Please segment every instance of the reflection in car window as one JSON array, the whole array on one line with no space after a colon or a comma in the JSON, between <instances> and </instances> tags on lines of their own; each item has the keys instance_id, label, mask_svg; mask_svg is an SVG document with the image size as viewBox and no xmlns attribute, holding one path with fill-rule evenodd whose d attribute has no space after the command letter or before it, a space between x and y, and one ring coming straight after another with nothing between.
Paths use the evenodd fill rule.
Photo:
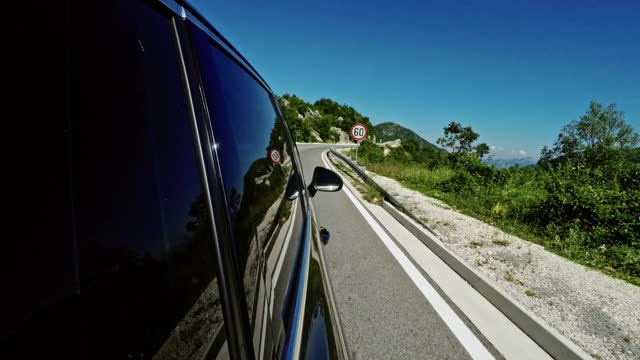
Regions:
<instances>
[{"instance_id":1,"label":"reflection in car window","mask_svg":"<svg viewBox=\"0 0 640 360\"><path fill-rule=\"evenodd\" d=\"M121 1L73 6L71 16L74 31L71 46L70 100L74 108L68 134L70 175L67 179L73 204L65 215L72 219L74 238L65 240L73 248L65 254L63 269L49 268L24 256L25 266L38 269L41 274L61 274L25 280L37 291L20 293L21 301L11 330L13 345L18 347L22 358L27 358L30 351L46 351L47 355L63 352L66 358L134 358L181 359L202 358L212 344L217 333L224 332L220 298L215 273L216 268L210 219L202 192L191 129L186 110L185 97L168 16L142 2ZM56 241L42 228L40 236L29 240L34 249L41 243ZM92 41L83 41L87 33L93 36Z\"/></svg>"},{"instance_id":2,"label":"reflection in car window","mask_svg":"<svg viewBox=\"0 0 640 360\"><path fill-rule=\"evenodd\" d=\"M211 118L211 123L221 168L223 181L229 207L235 247L242 276L249 318L253 332L254 348L257 357L269 352L271 345L277 351L284 329L286 298L295 263L303 221L304 208L299 199L286 198L287 189L296 189L302 186L285 139L282 123L278 117L268 92L240 66L209 40L205 34L194 28L194 41ZM267 331L274 339L270 346Z\"/></svg>"}]
</instances>

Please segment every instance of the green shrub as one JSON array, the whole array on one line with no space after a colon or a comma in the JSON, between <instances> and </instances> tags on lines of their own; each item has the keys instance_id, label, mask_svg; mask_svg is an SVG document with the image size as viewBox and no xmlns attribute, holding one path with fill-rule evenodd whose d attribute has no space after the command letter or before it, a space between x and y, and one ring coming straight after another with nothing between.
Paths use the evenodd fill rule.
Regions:
<instances>
[{"instance_id":1,"label":"green shrub","mask_svg":"<svg viewBox=\"0 0 640 360\"><path fill-rule=\"evenodd\" d=\"M629 163L622 171L619 176L618 181L621 190L628 191L640 191L640 163ZM640 151L637 152L640 154Z\"/></svg>"},{"instance_id":2,"label":"green shrub","mask_svg":"<svg viewBox=\"0 0 640 360\"><path fill-rule=\"evenodd\" d=\"M569 227L576 227L587 234L584 240L591 247L638 244L640 233L640 197L638 191L623 191L616 183L603 180L600 174L589 169L570 166L566 166L547 178L544 185L549 195L541 206L546 210L540 213L541 219L559 229L561 235L566 235Z\"/></svg>"},{"instance_id":3,"label":"green shrub","mask_svg":"<svg viewBox=\"0 0 640 360\"><path fill-rule=\"evenodd\" d=\"M464 171L456 171L454 175L450 178L442 183L438 184L438 188L443 191L449 193L454 193L467 192L473 189L478 183L478 178L468 172Z\"/></svg>"},{"instance_id":4,"label":"green shrub","mask_svg":"<svg viewBox=\"0 0 640 360\"><path fill-rule=\"evenodd\" d=\"M497 202L492 208L491 211L494 216L499 217L505 217L507 213L507 206L501 203L502 202Z\"/></svg>"}]
</instances>

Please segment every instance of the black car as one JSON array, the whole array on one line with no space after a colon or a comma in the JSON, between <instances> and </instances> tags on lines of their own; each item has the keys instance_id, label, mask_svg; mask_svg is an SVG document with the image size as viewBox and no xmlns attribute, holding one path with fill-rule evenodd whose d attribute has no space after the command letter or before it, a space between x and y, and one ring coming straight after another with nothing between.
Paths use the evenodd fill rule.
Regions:
<instances>
[{"instance_id":1,"label":"black car","mask_svg":"<svg viewBox=\"0 0 640 360\"><path fill-rule=\"evenodd\" d=\"M25 162L23 180L38 178L38 186L24 192L18 214L28 223L3 251L8 254L3 285L2 354L4 359L33 358L135 359L286 358L346 358L346 351L321 252L328 234L315 223L310 198L318 191L339 191L343 183L338 175L324 168L316 168L311 184L305 184L300 159L274 94L259 74L211 24L188 5L170 0L120 0L70 3L67 8L66 41L67 115L63 124L63 156L48 154L49 149L38 148L42 157ZM40 190L62 179L61 196L43 196Z\"/></svg>"}]
</instances>

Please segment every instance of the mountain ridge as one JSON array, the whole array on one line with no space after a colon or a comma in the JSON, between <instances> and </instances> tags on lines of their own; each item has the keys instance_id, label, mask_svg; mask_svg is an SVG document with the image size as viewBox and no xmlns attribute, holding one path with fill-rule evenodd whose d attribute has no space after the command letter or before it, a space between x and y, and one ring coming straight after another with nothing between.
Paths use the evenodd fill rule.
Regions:
<instances>
[{"instance_id":1,"label":"mountain ridge","mask_svg":"<svg viewBox=\"0 0 640 360\"><path fill-rule=\"evenodd\" d=\"M402 126L393 122L383 122L374 126L372 132L375 136L377 142L385 142L399 139L403 142L410 140L416 141L420 145L442 151L444 150L426 140L412 130Z\"/></svg>"}]
</instances>

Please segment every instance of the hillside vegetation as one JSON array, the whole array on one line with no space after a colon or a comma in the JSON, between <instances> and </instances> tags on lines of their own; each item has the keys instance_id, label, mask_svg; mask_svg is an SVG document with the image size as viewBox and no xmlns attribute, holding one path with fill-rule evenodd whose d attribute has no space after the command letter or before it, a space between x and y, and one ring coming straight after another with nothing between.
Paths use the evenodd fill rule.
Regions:
<instances>
[{"instance_id":1,"label":"hillside vegetation","mask_svg":"<svg viewBox=\"0 0 640 360\"><path fill-rule=\"evenodd\" d=\"M480 161L490 152L486 144L475 144L480 135L458 123L450 123L437 143L447 149L447 154L408 140L398 148L384 149L369 141L364 141L359 148L358 160L373 172L396 179L406 186L446 202L463 212L493 224L510 233L540 244L562 256L640 285L640 161L637 147L640 138L613 103L607 107L593 101L584 115L561 128L555 145L543 149L537 166L498 169Z\"/></svg>"},{"instance_id":2,"label":"hillside vegetation","mask_svg":"<svg viewBox=\"0 0 640 360\"><path fill-rule=\"evenodd\" d=\"M363 123L370 131L373 127L369 119L358 112L351 106L344 104L340 104L328 98L323 98L312 104L308 103L294 95L285 94L277 99L278 100L288 124L290 131L296 142L324 142L328 143L343 142L351 142L350 138L348 134L352 126L357 123Z\"/></svg>"}]
</instances>

